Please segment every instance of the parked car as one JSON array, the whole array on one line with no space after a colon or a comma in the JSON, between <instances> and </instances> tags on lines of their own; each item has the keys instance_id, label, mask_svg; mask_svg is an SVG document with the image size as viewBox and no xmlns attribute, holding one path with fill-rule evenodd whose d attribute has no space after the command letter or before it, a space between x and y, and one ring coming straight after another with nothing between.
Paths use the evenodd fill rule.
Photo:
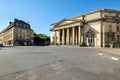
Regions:
<instances>
[{"instance_id":1,"label":"parked car","mask_svg":"<svg viewBox=\"0 0 120 80\"><path fill-rule=\"evenodd\" d=\"M120 42L118 43L116 43L115 46L116 48L120 48Z\"/></svg>"},{"instance_id":2,"label":"parked car","mask_svg":"<svg viewBox=\"0 0 120 80\"><path fill-rule=\"evenodd\" d=\"M0 43L0 47L3 47L2 43L1 45Z\"/></svg>"}]
</instances>

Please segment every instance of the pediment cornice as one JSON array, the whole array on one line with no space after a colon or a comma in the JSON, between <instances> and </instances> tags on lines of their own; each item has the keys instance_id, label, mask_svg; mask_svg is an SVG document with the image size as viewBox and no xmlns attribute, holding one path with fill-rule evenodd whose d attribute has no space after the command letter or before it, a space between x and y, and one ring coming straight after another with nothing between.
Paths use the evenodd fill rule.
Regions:
<instances>
[{"instance_id":1,"label":"pediment cornice","mask_svg":"<svg viewBox=\"0 0 120 80\"><path fill-rule=\"evenodd\" d=\"M73 23L82 22L83 22L83 20L70 18L65 18L63 19L54 25L54 28L56 28L60 27L64 25L68 25Z\"/></svg>"}]
</instances>

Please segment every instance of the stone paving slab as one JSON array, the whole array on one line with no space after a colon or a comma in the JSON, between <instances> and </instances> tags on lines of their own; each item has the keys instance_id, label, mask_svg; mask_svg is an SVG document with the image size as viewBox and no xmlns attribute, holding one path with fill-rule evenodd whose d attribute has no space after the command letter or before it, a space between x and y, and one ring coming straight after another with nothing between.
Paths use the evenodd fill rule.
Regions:
<instances>
[{"instance_id":1,"label":"stone paving slab","mask_svg":"<svg viewBox=\"0 0 120 80\"><path fill-rule=\"evenodd\" d=\"M100 51L87 48L77 48L79 47L74 48L70 47L71 48L61 47L20 47L14 47L12 48L4 48L4 49L0 51L0 72L6 74L0 74L0 80L120 80L120 63L117 62L100 56L95 53L98 53L102 51ZM15 71L16 70L18 71Z\"/></svg>"},{"instance_id":2,"label":"stone paving slab","mask_svg":"<svg viewBox=\"0 0 120 80\"><path fill-rule=\"evenodd\" d=\"M98 50L105 52L112 53L113 54L120 55L120 48L92 48Z\"/></svg>"}]
</instances>

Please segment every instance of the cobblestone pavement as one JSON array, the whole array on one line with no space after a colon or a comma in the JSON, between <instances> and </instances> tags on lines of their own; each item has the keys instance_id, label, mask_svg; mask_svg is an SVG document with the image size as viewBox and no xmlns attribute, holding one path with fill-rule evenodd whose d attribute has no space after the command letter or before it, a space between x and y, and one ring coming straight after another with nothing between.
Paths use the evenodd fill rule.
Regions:
<instances>
[{"instance_id":1,"label":"cobblestone pavement","mask_svg":"<svg viewBox=\"0 0 120 80\"><path fill-rule=\"evenodd\" d=\"M2 48L2 50L0 50L0 80L120 80L120 62L119 62L102 57L98 54L102 51L86 48L76 48L58 47L38 47L31 46L27 47L20 47Z\"/></svg>"}]
</instances>

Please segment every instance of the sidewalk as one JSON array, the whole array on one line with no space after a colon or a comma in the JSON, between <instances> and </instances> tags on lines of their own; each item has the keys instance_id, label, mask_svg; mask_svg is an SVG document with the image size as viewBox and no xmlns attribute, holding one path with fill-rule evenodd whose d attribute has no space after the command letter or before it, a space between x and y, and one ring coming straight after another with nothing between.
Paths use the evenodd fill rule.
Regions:
<instances>
[{"instance_id":1,"label":"sidewalk","mask_svg":"<svg viewBox=\"0 0 120 80\"><path fill-rule=\"evenodd\" d=\"M105 52L112 53L113 54L120 55L120 48L95 48L93 49L99 50Z\"/></svg>"},{"instance_id":2,"label":"sidewalk","mask_svg":"<svg viewBox=\"0 0 120 80\"><path fill-rule=\"evenodd\" d=\"M120 55L120 48L102 48L90 47L85 47L73 46L62 45L58 46L54 45L50 45L49 47L66 47L79 48L89 48L101 51L114 54L119 55Z\"/></svg>"},{"instance_id":3,"label":"sidewalk","mask_svg":"<svg viewBox=\"0 0 120 80\"><path fill-rule=\"evenodd\" d=\"M98 54L101 56L109 59L113 59L112 60L120 62L120 48L92 48L95 50L102 51L102 52Z\"/></svg>"}]
</instances>

